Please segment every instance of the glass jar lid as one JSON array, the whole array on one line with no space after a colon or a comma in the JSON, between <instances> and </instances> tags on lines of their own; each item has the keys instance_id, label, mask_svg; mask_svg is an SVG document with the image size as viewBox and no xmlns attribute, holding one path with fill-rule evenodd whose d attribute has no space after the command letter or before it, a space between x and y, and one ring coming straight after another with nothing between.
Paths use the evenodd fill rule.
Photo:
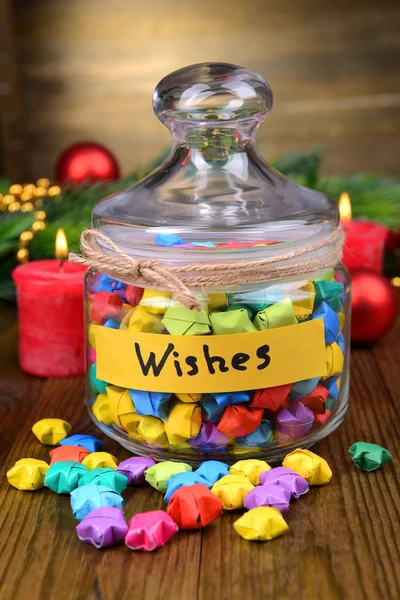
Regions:
<instances>
[{"instance_id":1,"label":"glass jar lid","mask_svg":"<svg viewBox=\"0 0 400 600\"><path fill-rule=\"evenodd\" d=\"M173 143L168 158L153 172L137 184L106 198L96 205L92 216L93 226L132 256L161 258L178 263L184 258L196 261L227 259L239 255L245 259L265 256L266 252L276 254L306 243L321 241L339 225L338 205L327 196L293 182L274 169L260 154L255 143L256 129L271 111L273 99L271 88L260 75L242 67L220 63L202 63L178 70L161 80L153 95L154 112L172 133Z\"/></svg>"}]
</instances>

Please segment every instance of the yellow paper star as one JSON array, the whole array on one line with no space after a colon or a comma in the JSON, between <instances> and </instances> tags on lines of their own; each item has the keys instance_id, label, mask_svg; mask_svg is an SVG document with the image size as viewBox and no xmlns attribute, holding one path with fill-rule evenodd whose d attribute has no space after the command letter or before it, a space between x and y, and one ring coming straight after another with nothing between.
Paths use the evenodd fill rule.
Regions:
<instances>
[{"instance_id":1,"label":"yellow paper star","mask_svg":"<svg viewBox=\"0 0 400 600\"><path fill-rule=\"evenodd\" d=\"M50 467L45 461L32 458L23 458L16 462L14 466L7 472L7 477L9 484L20 490L27 491L33 491L43 487L46 473Z\"/></svg>"}]
</instances>

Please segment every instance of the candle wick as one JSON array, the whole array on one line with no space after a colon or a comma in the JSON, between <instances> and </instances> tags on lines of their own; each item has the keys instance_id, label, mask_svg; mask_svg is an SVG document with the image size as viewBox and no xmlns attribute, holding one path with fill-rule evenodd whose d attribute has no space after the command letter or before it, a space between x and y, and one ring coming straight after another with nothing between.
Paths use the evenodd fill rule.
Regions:
<instances>
[{"instance_id":1,"label":"candle wick","mask_svg":"<svg viewBox=\"0 0 400 600\"><path fill-rule=\"evenodd\" d=\"M64 267L65 259L61 259L59 262L59 269L61 274L65 273L64 272Z\"/></svg>"}]
</instances>

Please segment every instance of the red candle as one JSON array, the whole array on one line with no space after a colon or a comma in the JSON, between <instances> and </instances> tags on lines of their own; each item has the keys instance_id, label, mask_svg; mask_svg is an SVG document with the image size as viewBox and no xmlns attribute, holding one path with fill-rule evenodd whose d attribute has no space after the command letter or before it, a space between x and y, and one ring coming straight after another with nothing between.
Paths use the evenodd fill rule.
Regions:
<instances>
[{"instance_id":1,"label":"red candle","mask_svg":"<svg viewBox=\"0 0 400 600\"><path fill-rule=\"evenodd\" d=\"M31 374L44 377L65 377L85 374L84 314L83 301L84 279L86 267L54 259L33 261L16 267L13 272L13 277L17 287L19 330L20 364L22 369Z\"/></svg>"},{"instance_id":2,"label":"red candle","mask_svg":"<svg viewBox=\"0 0 400 600\"><path fill-rule=\"evenodd\" d=\"M388 230L384 225L370 221L364 220L352 220L350 199L347 193L343 193L340 198L339 205L341 220L345 234L345 242L343 250L343 262L350 271L359 268L368 269L377 272L382 272L385 245L388 234Z\"/></svg>"}]
</instances>

